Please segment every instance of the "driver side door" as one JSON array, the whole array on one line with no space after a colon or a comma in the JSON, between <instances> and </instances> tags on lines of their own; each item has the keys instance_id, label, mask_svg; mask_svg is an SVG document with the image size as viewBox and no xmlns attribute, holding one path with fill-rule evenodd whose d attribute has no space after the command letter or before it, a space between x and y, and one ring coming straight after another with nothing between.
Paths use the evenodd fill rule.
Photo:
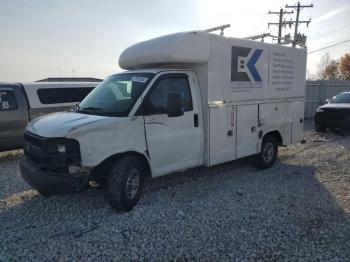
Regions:
<instances>
[{"instance_id":1,"label":"driver side door","mask_svg":"<svg viewBox=\"0 0 350 262\"><path fill-rule=\"evenodd\" d=\"M154 176L159 176L168 173L196 166L201 163L201 132L198 123L198 114L193 105L192 95L191 89L194 87L190 85L188 74L182 73L168 73L160 76L155 82L149 91L145 98L143 107L145 116L145 129L147 141L148 152L154 168ZM180 94L183 102L183 115L174 117L167 116L167 106L168 96L173 93Z\"/></svg>"}]
</instances>

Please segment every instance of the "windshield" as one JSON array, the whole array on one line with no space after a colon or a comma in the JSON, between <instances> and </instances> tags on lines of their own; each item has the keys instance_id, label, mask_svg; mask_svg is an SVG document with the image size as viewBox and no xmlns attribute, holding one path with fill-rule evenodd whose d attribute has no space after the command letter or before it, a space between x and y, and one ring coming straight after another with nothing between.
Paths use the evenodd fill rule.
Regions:
<instances>
[{"instance_id":1,"label":"windshield","mask_svg":"<svg viewBox=\"0 0 350 262\"><path fill-rule=\"evenodd\" d=\"M343 94L339 94L334 97L333 98L330 102L331 103L350 103L350 93L341 93Z\"/></svg>"},{"instance_id":2,"label":"windshield","mask_svg":"<svg viewBox=\"0 0 350 262\"><path fill-rule=\"evenodd\" d=\"M127 73L125 74L121 74L110 76L93 89L89 95L80 103L75 112L108 116L116 116L123 117L127 116L137 100L153 77L155 75L151 73Z\"/></svg>"}]
</instances>

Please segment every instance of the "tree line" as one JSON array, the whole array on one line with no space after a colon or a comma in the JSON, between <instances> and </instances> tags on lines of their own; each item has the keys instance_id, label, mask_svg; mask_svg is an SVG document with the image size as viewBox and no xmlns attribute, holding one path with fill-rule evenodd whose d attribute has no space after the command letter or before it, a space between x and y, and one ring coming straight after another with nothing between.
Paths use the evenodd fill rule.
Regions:
<instances>
[{"instance_id":1,"label":"tree line","mask_svg":"<svg viewBox=\"0 0 350 262\"><path fill-rule=\"evenodd\" d=\"M329 55L329 53L325 53L321 59L319 66L318 79L323 80L350 80L350 53L347 53L338 59L331 59Z\"/></svg>"}]
</instances>

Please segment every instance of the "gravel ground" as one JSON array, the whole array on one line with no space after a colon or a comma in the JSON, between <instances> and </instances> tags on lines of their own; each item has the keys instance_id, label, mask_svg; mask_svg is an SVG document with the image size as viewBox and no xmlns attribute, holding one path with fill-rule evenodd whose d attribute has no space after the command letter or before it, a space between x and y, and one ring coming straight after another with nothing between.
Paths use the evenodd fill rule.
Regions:
<instances>
[{"instance_id":1,"label":"gravel ground","mask_svg":"<svg viewBox=\"0 0 350 262\"><path fill-rule=\"evenodd\" d=\"M237 161L207 169L201 169L148 181L140 203L130 213L120 213L114 211L109 207L104 190L91 189L81 194L55 196L48 198L43 197L26 185L19 175L18 161L22 156L21 150L0 154L0 261L25 260L93 261L100 260L138 260L165 261L169 260L272 261L350 261L350 134L341 135L330 131L320 135L312 132L311 123L306 122L306 143L280 148L279 160L273 168L262 171L256 170L247 159Z\"/></svg>"}]
</instances>

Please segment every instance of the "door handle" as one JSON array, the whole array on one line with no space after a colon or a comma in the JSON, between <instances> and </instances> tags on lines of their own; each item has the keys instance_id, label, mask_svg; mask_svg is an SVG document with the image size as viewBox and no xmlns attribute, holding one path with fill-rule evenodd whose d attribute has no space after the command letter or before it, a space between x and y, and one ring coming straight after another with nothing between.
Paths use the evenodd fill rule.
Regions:
<instances>
[{"instance_id":1,"label":"door handle","mask_svg":"<svg viewBox=\"0 0 350 262\"><path fill-rule=\"evenodd\" d=\"M198 127L199 125L199 121L198 114L194 114L194 127Z\"/></svg>"}]
</instances>

